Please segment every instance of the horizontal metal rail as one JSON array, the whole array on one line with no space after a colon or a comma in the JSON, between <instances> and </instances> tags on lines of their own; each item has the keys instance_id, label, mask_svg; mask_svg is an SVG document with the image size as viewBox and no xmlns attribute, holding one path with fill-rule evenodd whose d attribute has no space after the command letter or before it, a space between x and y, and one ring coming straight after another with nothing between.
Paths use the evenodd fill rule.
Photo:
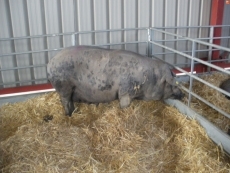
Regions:
<instances>
[{"instance_id":1,"label":"horizontal metal rail","mask_svg":"<svg viewBox=\"0 0 230 173\"><path fill-rule=\"evenodd\" d=\"M154 41L159 42L173 42L184 41L188 41L190 40L184 39L172 39L162 40L158 40L154 39ZM228 37L214 37L211 39L229 39L230 37L230 36ZM211 38L205 37L203 38L196 38L196 40L208 40Z\"/></svg>"},{"instance_id":2,"label":"horizontal metal rail","mask_svg":"<svg viewBox=\"0 0 230 173\"><path fill-rule=\"evenodd\" d=\"M48 81L48 79L46 78L41 78L37 79L34 79L22 81L18 81L10 82L0 83L0 85L11 85L25 83L29 83L41 81Z\"/></svg>"},{"instance_id":3,"label":"horizontal metal rail","mask_svg":"<svg viewBox=\"0 0 230 173\"><path fill-rule=\"evenodd\" d=\"M17 52L5 54L0 55L0 59L2 57L9 56L20 55L24 54L39 53L45 52L56 51L64 49L65 48L57 48L55 49L46 49L34 51L19 52Z\"/></svg>"},{"instance_id":4,"label":"horizontal metal rail","mask_svg":"<svg viewBox=\"0 0 230 173\"><path fill-rule=\"evenodd\" d=\"M86 34L96 33L109 32L127 31L138 30L146 30L146 32L148 28L146 27L141 27L139 28L131 28L115 29L99 30L90 31L86 31L70 32L62 33L48 34L40 35L28 36L16 37L4 38L0 38L0 41L19 40L17 39L27 39L36 38L47 37L64 36L69 35Z\"/></svg>"},{"instance_id":5,"label":"horizontal metal rail","mask_svg":"<svg viewBox=\"0 0 230 173\"><path fill-rule=\"evenodd\" d=\"M181 88L186 91L186 92L191 94L193 96L209 106L214 109L218 112L222 114L230 119L230 115L224 111L214 105L201 97L195 93L191 91L185 87L181 85L180 84L180 88Z\"/></svg>"},{"instance_id":6,"label":"horizontal metal rail","mask_svg":"<svg viewBox=\"0 0 230 173\"><path fill-rule=\"evenodd\" d=\"M230 37L230 36L226 36L222 37L212 37L212 39L229 39ZM204 37L200 38L195 38L198 40L209 40L211 38L207 37Z\"/></svg>"},{"instance_id":7,"label":"horizontal metal rail","mask_svg":"<svg viewBox=\"0 0 230 173\"><path fill-rule=\"evenodd\" d=\"M206 61L204 61L198 58L193 57L189 55L176 50L168 47L166 46L164 46L160 44L156 43L152 41L149 42L151 43L158 46L166 49L176 53L183 56L188 58L192 60L194 60L201 63L202 64L204 64L213 68L222 72L226 73L230 75L230 72L229 72L222 68L215 65L211 64Z\"/></svg>"},{"instance_id":8,"label":"horizontal metal rail","mask_svg":"<svg viewBox=\"0 0 230 173\"><path fill-rule=\"evenodd\" d=\"M153 28L160 29L188 29L193 28L191 29L198 28L211 28L212 27L216 28L220 27L218 28L223 27L230 27L230 25L210 25L206 26L175 26L177 27L173 26L161 27L155 27Z\"/></svg>"},{"instance_id":9,"label":"horizontal metal rail","mask_svg":"<svg viewBox=\"0 0 230 173\"><path fill-rule=\"evenodd\" d=\"M162 55L171 54L175 54L175 52L166 52L164 53L154 53L154 55ZM196 52L206 52L210 50L208 49L203 49L199 50L194 51ZM179 52L186 53L190 53L193 51L181 51ZM218 49L212 49L213 51L216 50L220 50Z\"/></svg>"},{"instance_id":10,"label":"horizontal metal rail","mask_svg":"<svg viewBox=\"0 0 230 173\"><path fill-rule=\"evenodd\" d=\"M179 67L174 66L176 67L174 68L180 71L193 78L194 79L195 79L214 89L220 92L225 95L229 96L230 98L230 93L225 91L225 90L222 89L214 85L213 85L206 81L198 77L197 76L190 73L186 71Z\"/></svg>"},{"instance_id":11,"label":"horizontal metal rail","mask_svg":"<svg viewBox=\"0 0 230 173\"><path fill-rule=\"evenodd\" d=\"M9 68L3 68L1 69L0 67L0 71L3 71L16 70L28 68L32 68L45 67L48 65L46 64L41 64L39 65L33 65L27 66L15 67L11 68L13 67Z\"/></svg>"},{"instance_id":12,"label":"horizontal metal rail","mask_svg":"<svg viewBox=\"0 0 230 173\"><path fill-rule=\"evenodd\" d=\"M199 39L193 39L188 37L182 36L168 32L160 30L154 29L156 28L151 28L151 30L155 30L153 31L164 33L169 35L174 36L181 38L186 38L188 40L193 42L194 40L194 42L209 46L214 47L218 49L224 50L230 52L230 49L228 48L227 48L213 44L198 40Z\"/></svg>"},{"instance_id":13,"label":"horizontal metal rail","mask_svg":"<svg viewBox=\"0 0 230 173\"><path fill-rule=\"evenodd\" d=\"M188 72L181 68L170 63L166 62L164 62L172 66L176 69L183 73L184 73L189 76L192 77L192 78L197 80L214 89L217 90L222 93L230 97L230 93L225 91L225 90L220 89L220 88L215 86L200 78L195 75L191 74L193 73ZM161 58L153 57L158 59L162 61L164 60L159 59ZM230 72L225 70L225 73L226 71L229 75Z\"/></svg>"},{"instance_id":14,"label":"horizontal metal rail","mask_svg":"<svg viewBox=\"0 0 230 173\"><path fill-rule=\"evenodd\" d=\"M34 51L18 52L11 53L7 54L4 54L0 55L0 59L2 57L8 56L19 55L23 54L38 53L45 52L54 51L58 51L63 49L65 48L58 48L56 49L47 49ZM97 45L89 45L92 46L108 46L119 45L130 44L134 44L147 43L147 41L134 41L132 42L124 42L116 43L112 43Z\"/></svg>"}]
</instances>

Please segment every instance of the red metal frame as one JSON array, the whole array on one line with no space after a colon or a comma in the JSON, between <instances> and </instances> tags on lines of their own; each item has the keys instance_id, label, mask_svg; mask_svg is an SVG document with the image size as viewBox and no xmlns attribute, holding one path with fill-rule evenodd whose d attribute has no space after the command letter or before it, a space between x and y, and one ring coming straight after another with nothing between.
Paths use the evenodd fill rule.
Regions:
<instances>
[{"instance_id":1,"label":"red metal frame","mask_svg":"<svg viewBox=\"0 0 230 173\"><path fill-rule=\"evenodd\" d=\"M0 89L0 95L10 94L19 93L31 92L32 90L32 92L35 91L39 91L44 90L51 89L53 88L51 84L49 83L45 84L41 84L26 86L22 86L16 87L6 88Z\"/></svg>"}]
</instances>

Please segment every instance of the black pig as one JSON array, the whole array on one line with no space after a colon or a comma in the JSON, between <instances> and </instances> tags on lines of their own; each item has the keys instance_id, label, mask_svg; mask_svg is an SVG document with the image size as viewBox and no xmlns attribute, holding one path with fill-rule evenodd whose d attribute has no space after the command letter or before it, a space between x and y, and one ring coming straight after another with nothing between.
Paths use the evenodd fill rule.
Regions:
<instances>
[{"instance_id":1,"label":"black pig","mask_svg":"<svg viewBox=\"0 0 230 173\"><path fill-rule=\"evenodd\" d=\"M182 99L183 94L176 84L173 74L170 69L169 65L158 60L146 57L129 51L121 50L103 49L103 48L88 46L73 46L63 50L51 59L47 66L48 78L53 86L59 94L66 114L70 116L74 110L74 106L73 102L98 103L108 102L119 99L121 109L122 108L128 107L133 99L148 100L160 100L169 98Z\"/></svg>"}]
</instances>

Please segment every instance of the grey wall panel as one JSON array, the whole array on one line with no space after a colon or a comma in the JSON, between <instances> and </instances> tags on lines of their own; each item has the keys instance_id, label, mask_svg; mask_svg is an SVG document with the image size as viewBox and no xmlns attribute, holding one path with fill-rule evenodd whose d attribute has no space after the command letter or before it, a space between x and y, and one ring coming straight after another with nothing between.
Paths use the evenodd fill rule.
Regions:
<instances>
[{"instance_id":1,"label":"grey wall panel","mask_svg":"<svg viewBox=\"0 0 230 173\"><path fill-rule=\"evenodd\" d=\"M78 20L78 31L89 31L94 30L94 26L93 9L94 11L93 3L94 5L93 1L89 0L86 0L82 1L77 1L77 8L78 16L77 14ZM84 45L90 45L95 44L94 35L95 34L83 34L79 36L79 40L77 44Z\"/></svg>"},{"instance_id":2,"label":"grey wall panel","mask_svg":"<svg viewBox=\"0 0 230 173\"><path fill-rule=\"evenodd\" d=\"M61 12L62 28L62 32L66 33L67 32L74 32L75 30L75 22L74 17L75 19L74 10L74 4L73 0L61 0ZM66 47L72 46L72 44L71 35L65 35L67 36L63 36L63 46Z\"/></svg>"},{"instance_id":3,"label":"grey wall panel","mask_svg":"<svg viewBox=\"0 0 230 173\"><path fill-rule=\"evenodd\" d=\"M210 18L209 18L211 11L211 4L210 2L206 0L202 0L201 2L200 19L199 24L200 26L204 25L208 25L210 22ZM199 33L198 38L205 38L209 37L209 32L211 31L207 28L201 28L200 30L199 28ZM208 56L208 52L199 52L198 55L198 57L203 58L203 57L207 57ZM198 49L207 49L207 46L202 45L198 45ZM208 40L203 40L208 42L210 41Z\"/></svg>"},{"instance_id":4,"label":"grey wall panel","mask_svg":"<svg viewBox=\"0 0 230 173\"><path fill-rule=\"evenodd\" d=\"M27 1L21 0L16 1L19 3L15 3L15 1L11 0L9 1L10 5L10 9L12 24L13 31L13 35L14 37L27 36L29 33L29 28L28 23L26 11L27 13L27 11L25 3ZM20 40L15 40L15 52L22 52L29 51L30 49L29 39L22 39ZM28 66L32 64L31 63L32 59L30 55L26 54L22 55L16 55L16 62L18 67ZM32 70L27 68L28 69L20 69L18 70L19 80L24 81L30 80L33 76L33 72ZM27 85L31 84L30 82L28 83L24 83L21 85Z\"/></svg>"},{"instance_id":5,"label":"grey wall panel","mask_svg":"<svg viewBox=\"0 0 230 173\"><path fill-rule=\"evenodd\" d=\"M177 26L186 26L188 25L189 9L189 0L178 0L177 9ZM178 41L176 44L176 49L180 51L186 51L187 49L187 41ZM176 60L175 58L175 63L178 63L182 64L187 62L186 58L185 58L181 56L177 56ZM177 29L176 32L178 35L187 36L188 30L189 29Z\"/></svg>"},{"instance_id":6,"label":"grey wall panel","mask_svg":"<svg viewBox=\"0 0 230 173\"><path fill-rule=\"evenodd\" d=\"M100 30L129 28L146 27L181 26L204 25L208 25L209 21L211 4L210 0L24 0L23 0L0 0L0 12L1 16L0 25L1 23L0 37L3 38L40 35L84 31ZM53 36L7 41L0 41L0 48L1 54L16 52L35 51L50 49L54 49L71 46L72 44L72 35L66 35L64 36ZM123 31L83 34L75 35L76 44L87 45L125 42L140 41L147 41L147 30L134 30L130 31ZM11 56L1 57L1 68L5 68L29 66L38 66L46 64L58 51L33 53ZM40 80L46 77L46 71L45 67L24 68L17 70L0 71L0 82L6 82L26 80ZM208 30L192 29L171 29L170 32L188 36L194 38L207 36ZM146 54L146 43L139 43L137 44L130 44L111 46L106 46L111 48L131 50L142 54ZM191 44L187 42L173 42L164 44L170 47L185 51L191 49ZM158 58L164 58L173 63L184 63L184 59L174 55L159 55ZM152 32L152 38L161 40L173 38L157 32ZM167 52L158 46L153 46L153 52L162 53ZM37 81L34 83L42 83L47 81ZM33 84L33 82L22 84ZM199 44L198 48L203 48Z\"/></svg>"},{"instance_id":7,"label":"grey wall panel","mask_svg":"<svg viewBox=\"0 0 230 173\"><path fill-rule=\"evenodd\" d=\"M141 0L143 1L138 1L138 27L146 27L150 26L151 14L151 1L147 0ZM138 40L141 41L146 41L148 39L147 34L148 34L146 30L139 30L138 33ZM138 50L137 52L141 54L146 54L146 44L145 44L141 43L143 44L138 44Z\"/></svg>"},{"instance_id":8,"label":"grey wall panel","mask_svg":"<svg viewBox=\"0 0 230 173\"><path fill-rule=\"evenodd\" d=\"M27 0L28 17L29 25L29 35L41 35L46 34L45 21L45 20L43 16L44 14L42 13L44 10L43 2L39 0ZM31 49L33 51L38 51L42 50L47 49L46 37L42 37L40 38L34 38L30 39ZM39 53L33 53L31 54L33 61L33 65L39 65L46 64L48 61L48 53L46 52L43 52ZM38 67L33 69L34 71L34 75L35 79L47 78L46 77L46 68L44 67ZM37 84L45 82L43 81L39 81L35 83Z\"/></svg>"},{"instance_id":9,"label":"grey wall panel","mask_svg":"<svg viewBox=\"0 0 230 173\"><path fill-rule=\"evenodd\" d=\"M103 30L108 29L109 24L108 19L109 18L108 13L108 1L106 0L95 0L93 1L94 15L93 13L94 20L93 18L94 24L94 29L97 30ZM97 45L106 44L108 43L109 33L105 32L101 33L96 33L95 36L95 44Z\"/></svg>"},{"instance_id":10,"label":"grey wall panel","mask_svg":"<svg viewBox=\"0 0 230 173\"><path fill-rule=\"evenodd\" d=\"M137 0L125 0L123 6L124 4L124 28L136 28L137 26L137 13L138 15L137 8ZM124 34L124 40L125 42L136 41L137 39L137 31L125 31ZM137 44L127 44L129 45L125 45L125 49L128 50L132 51L137 52Z\"/></svg>"},{"instance_id":11,"label":"grey wall panel","mask_svg":"<svg viewBox=\"0 0 230 173\"><path fill-rule=\"evenodd\" d=\"M199 25L200 17L201 1L199 0L192 0L191 2L190 0L189 7L189 16L188 21L189 19L188 25L191 26L197 26ZM199 30L198 28L190 28L192 29L188 29L188 36L191 38L198 38ZM187 50L192 50L192 43L190 40L187 45ZM191 61L187 61L188 64ZM197 53L195 56L197 57ZM197 45L196 46L197 48ZM191 53L190 54L191 56Z\"/></svg>"},{"instance_id":12,"label":"grey wall panel","mask_svg":"<svg viewBox=\"0 0 230 173\"><path fill-rule=\"evenodd\" d=\"M48 1L44 0L44 5L45 11L44 9L45 19L46 33L49 34L57 33L61 33L62 31L61 25L62 27L61 12L60 1L58 0L50 0ZM47 48L50 49L58 48L63 47L63 41L62 36L55 36L53 37L48 37L47 40ZM48 58L50 59L57 53L54 51L52 51L48 53Z\"/></svg>"},{"instance_id":13,"label":"grey wall panel","mask_svg":"<svg viewBox=\"0 0 230 173\"><path fill-rule=\"evenodd\" d=\"M208 0L201 0L201 4L200 15L201 16L200 19L199 25L209 25L210 21L211 6L211 2Z\"/></svg>"},{"instance_id":14,"label":"grey wall panel","mask_svg":"<svg viewBox=\"0 0 230 173\"><path fill-rule=\"evenodd\" d=\"M164 6L165 2L166 1L159 0L155 0L153 1L152 2L152 6L151 10L152 8L151 14L152 12L152 17L151 26L154 27L160 27L164 26L165 12ZM153 38L156 39L162 40L163 38L163 34L157 33L159 32L154 32L153 34ZM159 47L154 45L152 49L153 52L155 53L159 53L164 51L163 49ZM163 58L163 56L162 55L158 55L158 58Z\"/></svg>"},{"instance_id":15,"label":"grey wall panel","mask_svg":"<svg viewBox=\"0 0 230 173\"><path fill-rule=\"evenodd\" d=\"M163 24L167 27L168 26L176 26L177 20L177 0L166 0L165 3L165 24ZM175 62L176 55L174 54L170 54L164 57L165 61L167 58L167 62L174 64ZM176 42L166 42L164 45L175 49L176 44L174 43ZM164 39L165 38L167 40L174 39L174 37L169 35L165 35ZM176 30L174 29L170 29L171 34L172 33L176 33Z\"/></svg>"},{"instance_id":16,"label":"grey wall panel","mask_svg":"<svg viewBox=\"0 0 230 173\"><path fill-rule=\"evenodd\" d=\"M0 23L1 28L0 31L0 38L9 38L13 36L12 33L11 19L9 11L9 4L8 0L1 0L0 3L1 11L0 9L0 14L1 18ZM15 72L16 71L10 70L12 71L2 71L0 74L1 75L0 80L1 83L5 83L12 82L16 81L18 76L17 75ZM16 65L15 62L15 56L7 56L3 57L0 57L0 69L9 68L13 67ZM14 51L14 42L12 41L0 41L0 54L5 54L10 53ZM3 87L12 87L17 85L12 84L14 85L9 85ZM0 86L0 88L2 87L4 86Z\"/></svg>"},{"instance_id":17,"label":"grey wall panel","mask_svg":"<svg viewBox=\"0 0 230 173\"><path fill-rule=\"evenodd\" d=\"M118 0L114 1L115 0L109 0L109 29L119 29L123 28L123 7L122 0ZM123 41L123 33L122 31L119 31L115 32L110 32L109 39L111 43L118 43ZM120 49L124 46L118 45L114 46L112 46L110 47L116 49Z\"/></svg>"}]
</instances>

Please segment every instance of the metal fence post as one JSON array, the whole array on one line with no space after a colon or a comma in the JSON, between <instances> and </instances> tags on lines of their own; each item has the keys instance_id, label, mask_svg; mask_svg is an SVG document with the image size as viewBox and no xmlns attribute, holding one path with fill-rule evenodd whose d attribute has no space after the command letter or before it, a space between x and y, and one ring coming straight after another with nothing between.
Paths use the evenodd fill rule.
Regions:
<instances>
[{"instance_id":1,"label":"metal fence post","mask_svg":"<svg viewBox=\"0 0 230 173\"><path fill-rule=\"evenodd\" d=\"M148 57L152 56L152 47L153 45L149 42L152 41L152 32L153 32L149 27L147 30L148 34L147 32L148 36L147 40L148 38L147 46L147 55Z\"/></svg>"},{"instance_id":2,"label":"metal fence post","mask_svg":"<svg viewBox=\"0 0 230 173\"><path fill-rule=\"evenodd\" d=\"M75 34L72 34L71 37L72 46L75 46L76 42L75 41Z\"/></svg>"},{"instance_id":3,"label":"metal fence post","mask_svg":"<svg viewBox=\"0 0 230 173\"><path fill-rule=\"evenodd\" d=\"M190 73L193 74L194 70L194 59L193 58L195 57L196 53L196 43L193 39L192 44L192 55L191 66ZM191 96L193 82L193 78L190 76L189 91L188 106L189 108L190 106L192 95Z\"/></svg>"},{"instance_id":4,"label":"metal fence post","mask_svg":"<svg viewBox=\"0 0 230 173\"><path fill-rule=\"evenodd\" d=\"M215 27L211 26L209 32L209 43L212 44L213 44L213 38L214 34L213 36L214 32L214 28ZM212 46L209 46L208 57L208 62L211 63L212 57ZM210 68L211 69L208 65L208 70L207 68L208 72L210 72Z\"/></svg>"}]
</instances>

